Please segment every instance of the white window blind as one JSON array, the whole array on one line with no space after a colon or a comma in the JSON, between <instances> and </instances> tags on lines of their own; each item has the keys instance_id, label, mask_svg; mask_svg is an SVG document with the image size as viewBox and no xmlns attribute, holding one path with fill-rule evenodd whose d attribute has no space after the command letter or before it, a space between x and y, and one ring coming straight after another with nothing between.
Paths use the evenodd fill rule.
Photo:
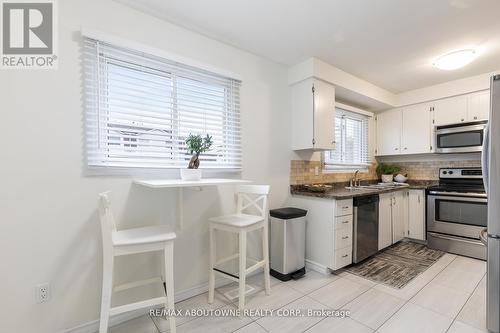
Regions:
<instances>
[{"instance_id":1,"label":"white window blind","mask_svg":"<svg viewBox=\"0 0 500 333\"><path fill-rule=\"evenodd\" d=\"M84 88L85 94L87 162L89 166L104 167L179 168L187 167L190 157L187 153L185 140L189 134L211 135L213 142L211 150L200 156L200 168L213 168L240 169L242 156L240 129L239 96L240 81L166 59L119 47L86 37L84 43Z\"/></svg>"},{"instance_id":2,"label":"white window blind","mask_svg":"<svg viewBox=\"0 0 500 333\"><path fill-rule=\"evenodd\" d=\"M369 165L368 142L368 125L369 117L365 115L352 112L337 108L335 120L335 134L336 146L335 150L324 152L324 164L326 169L352 169L365 168Z\"/></svg>"}]
</instances>

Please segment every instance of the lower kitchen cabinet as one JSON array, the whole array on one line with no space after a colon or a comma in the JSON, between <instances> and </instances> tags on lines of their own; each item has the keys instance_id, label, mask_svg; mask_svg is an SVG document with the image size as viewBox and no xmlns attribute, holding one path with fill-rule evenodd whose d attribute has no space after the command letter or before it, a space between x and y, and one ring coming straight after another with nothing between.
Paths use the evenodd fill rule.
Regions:
<instances>
[{"instance_id":1,"label":"lower kitchen cabinet","mask_svg":"<svg viewBox=\"0 0 500 333\"><path fill-rule=\"evenodd\" d=\"M408 228L408 191L398 191L394 192L380 194L379 209L379 250L383 249L405 238Z\"/></svg>"},{"instance_id":2,"label":"lower kitchen cabinet","mask_svg":"<svg viewBox=\"0 0 500 333\"><path fill-rule=\"evenodd\" d=\"M292 196L289 202L291 206L307 210L306 223L306 263L310 269L326 273L330 270L337 270L352 263L353 227L353 199L338 200L301 196Z\"/></svg>"},{"instance_id":3,"label":"lower kitchen cabinet","mask_svg":"<svg viewBox=\"0 0 500 333\"><path fill-rule=\"evenodd\" d=\"M392 221L393 229L392 242L393 244L405 238L407 233L408 227L408 191L398 191L393 193Z\"/></svg>"},{"instance_id":4,"label":"lower kitchen cabinet","mask_svg":"<svg viewBox=\"0 0 500 333\"><path fill-rule=\"evenodd\" d=\"M330 270L337 270L353 263L353 199L338 200L332 199L293 195L289 203L292 206L307 210L306 225L306 263L309 268L326 274ZM379 193L379 222L378 249L381 250L407 237L420 240L425 239L425 192L421 190L411 190L405 189L387 193Z\"/></svg>"},{"instance_id":5,"label":"lower kitchen cabinet","mask_svg":"<svg viewBox=\"0 0 500 333\"><path fill-rule=\"evenodd\" d=\"M379 194L379 226L378 245L378 249L381 250L391 245L392 243L392 197L393 199L392 193Z\"/></svg>"},{"instance_id":6,"label":"lower kitchen cabinet","mask_svg":"<svg viewBox=\"0 0 500 333\"><path fill-rule=\"evenodd\" d=\"M346 200L338 200L336 206L333 235L334 240L333 245L334 246L333 263L328 267L333 270L337 270L352 263L353 245L353 199L348 199Z\"/></svg>"},{"instance_id":7,"label":"lower kitchen cabinet","mask_svg":"<svg viewBox=\"0 0 500 333\"><path fill-rule=\"evenodd\" d=\"M419 240L425 240L425 190L409 190L408 199L408 238Z\"/></svg>"}]
</instances>

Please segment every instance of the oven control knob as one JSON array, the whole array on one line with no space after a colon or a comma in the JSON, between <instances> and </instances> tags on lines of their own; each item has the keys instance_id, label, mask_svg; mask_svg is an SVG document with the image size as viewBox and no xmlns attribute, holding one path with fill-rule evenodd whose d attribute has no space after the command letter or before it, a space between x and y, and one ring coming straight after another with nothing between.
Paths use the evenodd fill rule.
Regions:
<instances>
[{"instance_id":1,"label":"oven control knob","mask_svg":"<svg viewBox=\"0 0 500 333\"><path fill-rule=\"evenodd\" d=\"M451 175L453 174L453 171L451 171L447 172Z\"/></svg>"},{"instance_id":2,"label":"oven control knob","mask_svg":"<svg viewBox=\"0 0 500 333\"><path fill-rule=\"evenodd\" d=\"M447 171L443 171L443 174L447 174L448 172Z\"/></svg>"}]
</instances>

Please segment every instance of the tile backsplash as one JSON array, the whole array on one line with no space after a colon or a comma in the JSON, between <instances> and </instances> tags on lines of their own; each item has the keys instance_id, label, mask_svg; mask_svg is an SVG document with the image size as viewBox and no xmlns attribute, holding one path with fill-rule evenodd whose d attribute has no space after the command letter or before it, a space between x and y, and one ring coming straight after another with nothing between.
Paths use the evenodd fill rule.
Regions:
<instances>
[{"instance_id":1,"label":"tile backsplash","mask_svg":"<svg viewBox=\"0 0 500 333\"><path fill-rule=\"evenodd\" d=\"M400 162L390 163L401 167L400 173L407 174L410 179L419 180L435 180L439 179L439 168L452 168L475 167L481 167L481 160L465 160L463 161L440 161Z\"/></svg>"},{"instance_id":2,"label":"tile backsplash","mask_svg":"<svg viewBox=\"0 0 500 333\"><path fill-rule=\"evenodd\" d=\"M315 183L327 183L346 182L353 176L353 172L343 173L323 172L321 161L293 160L291 161L290 184L295 185ZM374 164L369 167L368 172L363 172L359 174L359 179L370 180L378 179L375 172L376 164ZM315 175L315 168L318 168L318 175Z\"/></svg>"},{"instance_id":3,"label":"tile backsplash","mask_svg":"<svg viewBox=\"0 0 500 333\"><path fill-rule=\"evenodd\" d=\"M327 183L346 182L353 176L353 172L343 173L323 172L321 161L291 160L290 184L295 185L315 183ZM407 174L410 179L415 180L435 180L439 179L439 168L481 167L479 160L465 160L463 161L430 161L408 162L399 162L389 163L401 167L400 173ZM368 172L363 172L359 174L359 178L365 180L374 180L378 179L375 171L376 167L376 162L369 167ZM318 168L318 175L315 174L315 168Z\"/></svg>"}]
</instances>

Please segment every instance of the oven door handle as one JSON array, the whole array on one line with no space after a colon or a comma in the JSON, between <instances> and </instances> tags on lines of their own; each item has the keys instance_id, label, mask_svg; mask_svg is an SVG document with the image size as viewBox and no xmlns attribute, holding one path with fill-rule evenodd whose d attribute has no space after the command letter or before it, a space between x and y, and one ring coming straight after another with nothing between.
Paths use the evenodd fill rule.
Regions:
<instances>
[{"instance_id":1,"label":"oven door handle","mask_svg":"<svg viewBox=\"0 0 500 333\"><path fill-rule=\"evenodd\" d=\"M464 199L464 201L478 202L487 202L487 195L485 194L473 193L466 193L468 194L457 192L451 192L433 191L429 191L429 194L433 196L434 197L438 196L459 197ZM480 199L480 201L477 201L477 199Z\"/></svg>"}]
</instances>

